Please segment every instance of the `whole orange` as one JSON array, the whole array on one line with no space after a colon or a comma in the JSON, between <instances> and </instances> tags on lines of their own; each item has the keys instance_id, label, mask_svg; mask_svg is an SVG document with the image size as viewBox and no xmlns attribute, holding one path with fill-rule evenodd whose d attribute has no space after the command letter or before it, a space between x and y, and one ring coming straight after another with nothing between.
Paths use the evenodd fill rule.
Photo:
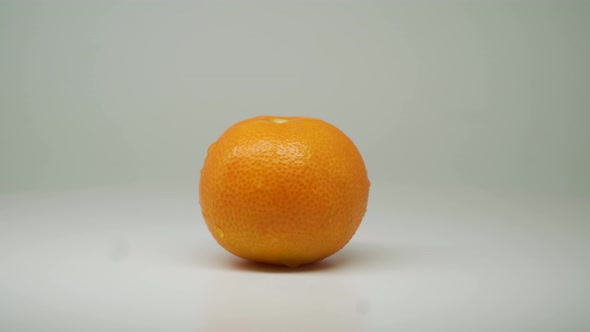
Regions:
<instances>
[{"instance_id":1,"label":"whole orange","mask_svg":"<svg viewBox=\"0 0 590 332\"><path fill-rule=\"evenodd\" d=\"M342 131L318 118L261 116L236 123L224 132L218 140L209 147L200 178L200 206L209 230L219 244L231 253L248 260L294 267L323 259L340 250L353 236L360 224L366 210L370 184L363 159L353 142Z\"/></svg>"}]
</instances>

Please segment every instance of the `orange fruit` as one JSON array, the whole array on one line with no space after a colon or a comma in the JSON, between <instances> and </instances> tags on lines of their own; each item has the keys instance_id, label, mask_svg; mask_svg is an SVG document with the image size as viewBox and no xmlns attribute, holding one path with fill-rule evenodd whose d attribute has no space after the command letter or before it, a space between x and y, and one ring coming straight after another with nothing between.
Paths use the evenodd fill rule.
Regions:
<instances>
[{"instance_id":1,"label":"orange fruit","mask_svg":"<svg viewBox=\"0 0 590 332\"><path fill-rule=\"evenodd\" d=\"M353 142L341 131L332 125L319 119L296 117L260 116L236 123L224 132L218 140L209 147L200 178L200 203L203 215L209 230L217 242L228 251L247 260L294 267L323 259L337 252L349 242L359 226L366 210L370 184L363 159Z\"/></svg>"}]
</instances>

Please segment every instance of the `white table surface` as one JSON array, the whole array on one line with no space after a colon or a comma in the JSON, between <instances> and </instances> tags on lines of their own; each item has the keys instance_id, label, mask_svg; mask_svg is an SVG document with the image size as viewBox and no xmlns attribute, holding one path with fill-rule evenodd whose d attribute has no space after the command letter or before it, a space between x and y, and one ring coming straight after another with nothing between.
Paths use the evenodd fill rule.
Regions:
<instances>
[{"instance_id":1,"label":"white table surface","mask_svg":"<svg viewBox=\"0 0 590 332\"><path fill-rule=\"evenodd\" d=\"M294 270L254 264L235 258L218 246L208 232L200 214L197 194L106 189L59 193L21 193L0 195L0 331L427 331L590 331L590 199L556 195L506 194L472 190L431 190L401 187L396 189L372 188L369 210L355 237L342 251L321 263Z\"/></svg>"}]
</instances>

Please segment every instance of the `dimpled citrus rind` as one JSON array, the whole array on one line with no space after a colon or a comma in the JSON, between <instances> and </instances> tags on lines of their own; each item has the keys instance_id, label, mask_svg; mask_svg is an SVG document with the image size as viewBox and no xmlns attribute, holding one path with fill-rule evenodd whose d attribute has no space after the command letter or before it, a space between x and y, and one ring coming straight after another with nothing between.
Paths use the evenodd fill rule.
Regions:
<instances>
[{"instance_id":1,"label":"dimpled citrus rind","mask_svg":"<svg viewBox=\"0 0 590 332\"><path fill-rule=\"evenodd\" d=\"M349 242L359 226L366 210L370 184L362 157L352 141L340 130L324 121L312 118L261 116L236 123L225 131L217 141L210 146L201 172L200 189L200 206L209 230L218 243L228 251L247 260L293 267L317 261L332 255Z\"/></svg>"}]
</instances>

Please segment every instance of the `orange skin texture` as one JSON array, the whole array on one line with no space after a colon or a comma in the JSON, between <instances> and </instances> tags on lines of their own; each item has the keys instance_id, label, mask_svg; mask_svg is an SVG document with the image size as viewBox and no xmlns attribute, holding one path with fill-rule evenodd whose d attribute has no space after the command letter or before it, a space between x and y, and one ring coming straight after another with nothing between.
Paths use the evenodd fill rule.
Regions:
<instances>
[{"instance_id":1,"label":"orange skin texture","mask_svg":"<svg viewBox=\"0 0 590 332\"><path fill-rule=\"evenodd\" d=\"M359 226L366 211L370 184L363 159L353 142L342 132L332 125L319 119L296 117L260 116L236 123L224 132L218 140L209 147L200 178L200 203L203 215L209 230L217 242L228 251L247 260L295 267L323 259L337 252L349 242Z\"/></svg>"}]
</instances>

